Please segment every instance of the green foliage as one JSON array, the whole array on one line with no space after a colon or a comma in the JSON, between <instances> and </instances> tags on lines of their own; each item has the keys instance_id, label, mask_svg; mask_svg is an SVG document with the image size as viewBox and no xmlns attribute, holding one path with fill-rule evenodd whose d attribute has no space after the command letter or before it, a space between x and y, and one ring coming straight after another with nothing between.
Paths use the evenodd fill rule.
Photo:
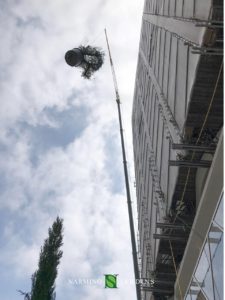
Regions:
<instances>
[{"instance_id":1,"label":"green foliage","mask_svg":"<svg viewBox=\"0 0 225 300\"><path fill-rule=\"evenodd\" d=\"M44 245L41 249L39 260L38 269L32 276L32 281L31 300L51 300L55 299L55 282L57 275L57 268L60 262L63 253L59 248L64 244L62 243L63 237L62 233L63 231L63 220L58 217L53 224L51 229L50 227L48 233L49 234L48 238L45 240Z\"/></svg>"},{"instance_id":2,"label":"green foliage","mask_svg":"<svg viewBox=\"0 0 225 300\"><path fill-rule=\"evenodd\" d=\"M94 72L100 69L103 64L104 60L104 53L100 48L88 46L82 46L83 45L79 46L79 48L82 52L84 56L84 58L83 62L78 66L83 69L82 76L83 77L89 80L94 73Z\"/></svg>"}]
</instances>

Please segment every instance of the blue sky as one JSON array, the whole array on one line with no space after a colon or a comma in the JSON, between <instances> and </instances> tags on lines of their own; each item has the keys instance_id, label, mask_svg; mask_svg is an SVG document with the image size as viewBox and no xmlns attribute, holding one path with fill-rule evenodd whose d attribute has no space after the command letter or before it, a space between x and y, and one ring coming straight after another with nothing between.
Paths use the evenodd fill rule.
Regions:
<instances>
[{"instance_id":1,"label":"blue sky","mask_svg":"<svg viewBox=\"0 0 225 300\"><path fill-rule=\"evenodd\" d=\"M23 299L15 290L20 289L26 291L30 291L30 277L37 267L40 248L47 235L48 228L58 215L64 219L64 236L63 255L57 280L57 300L63 299L72 300L87 300L136 299L134 286L120 285L119 290L107 290L100 286L74 286L68 283L70 279L83 278L102 278L104 273L118 273L121 281L133 278L133 273L130 240L117 115L111 72L107 55L101 70L89 82L80 77L80 71L67 65L63 59L66 51L81 44L90 44L102 47L106 51L104 28L107 28L121 96L129 161L132 166L131 114L140 30L143 1L129 0L117 1L109 0L75 1L71 0L39 1L12 0L0 2L0 35L1 39L0 58L0 89L1 93L0 128L0 274L0 300Z\"/></svg>"}]
</instances>

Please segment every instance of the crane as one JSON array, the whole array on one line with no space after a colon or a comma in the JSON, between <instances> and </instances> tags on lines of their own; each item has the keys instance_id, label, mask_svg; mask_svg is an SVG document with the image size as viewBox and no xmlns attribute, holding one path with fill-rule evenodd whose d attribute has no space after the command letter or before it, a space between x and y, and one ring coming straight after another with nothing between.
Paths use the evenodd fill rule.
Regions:
<instances>
[{"instance_id":1,"label":"crane","mask_svg":"<svg viewBox=\"0 0 225 300\"><path fill-rule=\"evenodd\" d=\"M126 190L127 197L128 213L129 217L130 233L131 237L132 253L133 258L134 274L136 286L136 290L137 300L141 300L141 295L140 278L138 264L137 252L135 236L134 223L133 219L132 206L131 200L129 183L126 156L124 140L123 131L121 112L120 106L121 104L116 76L115 72L112 58L106 29L105 30L105 34L108 51L110 62L113 79L117 105L118 111L119 122L121 141L122 153L123 159L124 171Z\"/></svg>"}]
</instances>

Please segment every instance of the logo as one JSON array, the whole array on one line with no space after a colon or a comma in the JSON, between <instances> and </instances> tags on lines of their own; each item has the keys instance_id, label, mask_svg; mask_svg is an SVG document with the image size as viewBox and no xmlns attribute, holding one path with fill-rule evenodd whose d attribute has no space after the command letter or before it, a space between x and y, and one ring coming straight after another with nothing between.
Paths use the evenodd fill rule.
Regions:
<instances>
[{"instance_id":1,"label":"logo","mask_svg":"<svg viewBox=\"0 0 225 300\"><path fill-rule=\"evenodd\" d=\"M117 278L118 274L107 274L103 275L105 276L105 288L117 288Z\"/></svg>"}]
</instances>

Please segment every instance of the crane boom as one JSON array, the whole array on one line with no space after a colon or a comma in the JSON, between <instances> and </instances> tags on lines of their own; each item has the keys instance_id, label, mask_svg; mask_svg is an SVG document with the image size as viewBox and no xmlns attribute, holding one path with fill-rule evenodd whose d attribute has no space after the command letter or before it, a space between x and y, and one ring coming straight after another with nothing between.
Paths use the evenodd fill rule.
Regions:
<instances>
[{"instance_id":1,"label":"crane boom","mask_svg":"<svg viewBox=\"0 0 225 300\"><path fill-rule=\"evenodd\" d=\"M122 123L122 119L120 105L121 104L119 94L118 88L115 71L114 68L110 50L107 34L106 30L105 28L105 33L106 39L109 55L112 73L113 77L114 87L116 95L116 99L118 111L119 123L120 129L121 143L123 159L124 171L127 200L128 211L130 230L131 240L132 252L133 260L134 272L137 300L141 300L141 295L140 278L138 264L137 252L135 236L134 223L133 219L132 206L130 192L129 181L127 165L125 147L124 140Z\"/></svg>"},{"instance_id":2,"label":"crane boom","mask_svg":"<svg viewBox=\"0 0 225 300\"><path fill-rule=\"evenodd\" d=\"M116 77L116 76L113 63L110 49L106 30L105 28L105 34L107 45L109 56L111 68L113 79L115 92L116 94L116 101L120 103L120 100L118 88Z\"/></svg>"}]
</instances>

